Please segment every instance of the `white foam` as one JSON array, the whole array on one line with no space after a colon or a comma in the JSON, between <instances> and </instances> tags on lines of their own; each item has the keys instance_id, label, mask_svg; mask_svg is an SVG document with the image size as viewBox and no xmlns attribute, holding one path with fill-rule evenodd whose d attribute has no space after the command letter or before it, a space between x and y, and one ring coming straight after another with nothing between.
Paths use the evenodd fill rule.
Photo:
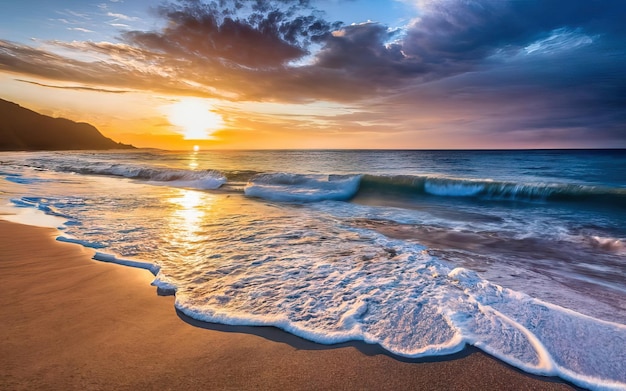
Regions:
<instances>
[{"instance_id":1,"label":"white foam","mask_svg":"<svg viewBox=\"0 0 626 391\"><path fill-rule=\"evenodd\" d=\"M626 341L626 326L600 320L551 304L533 298L522 293L504 289L479 278L476 273L456 268L448 276L467 294L470 301L475 301L479 316L473 315L472 321L464 325L467 334L476 339L473 344L501 359L529 372L544 375L557 375L576 384L593 389L626 389L626 373L623 368L626 361L626 353L623 349L624 345L615 341ZM500 322L508 323L519 336L511 338L511 330L500 335L491 328ZM520 359L523 346L536 356L534 360ZM485 318L488 322L483 322L479 318Z\"/></svg>"},{"instance_id":2,"label":"white foam","mask_svg":"<svg viewBox=\"0 0 626 391\"><path fill-rule=\"evenodd\" d=\"M104 253L100 252L96 252L93 257L94 260L111 263L148 270L155 276L159 273L160 269L158 265L151 263L142 261L126 259L118 258L114 255Z\"/></svg>"},{"instance_id":3,"label":"white foam","mask_svg":"<svg viewBox=\"0 0 626 391\"><path fill-rule=\"evenodd\" d=\"M150 285L157 287L157 292L161 295L167 296L176 294L177 288L174 282L168 281L164 276L158 276Z\"/></svg>"},{"instance_id":4,"label":"white foam","mask_svg":"<svg viewBox=\"0 0 626 391\"><path fill-rule=\"evenodd\" d=\"M380 345L391 353L407 357L417 357L447 354L459 351L467 343L478 347L508 363L531 373L561 377L581 386L599 389L626 387L625 356L622 345L614 341L626 341L626 326L597 320L492 284L475 273L463 268L452 269L423 251L423 247L385 238L370 231L350 229L335 232L336 237L320 239L315 232L287 231L278 236L256 237L264 243L263 256L240 256L247 245L241 241L238 249L221 249L220 261L202 266L202 289L196 276L177 280L176 308L199 320L235 325L253 325L274 326L312 341L327 344L356 340Z\"/></svg>"},{"instance_id":5,"label":"white foam","mask_svg":"<svg viewBox=\"0 0 626 391\"><path fill-rule=\"evenodd\" d=\"M102 248L106 247L107 246L103 244L98 242L93 242L65 236L58 236L56 239L57 241L75 244L81 245L81 246L95 249Z\"/></svg>"}]
</instances>

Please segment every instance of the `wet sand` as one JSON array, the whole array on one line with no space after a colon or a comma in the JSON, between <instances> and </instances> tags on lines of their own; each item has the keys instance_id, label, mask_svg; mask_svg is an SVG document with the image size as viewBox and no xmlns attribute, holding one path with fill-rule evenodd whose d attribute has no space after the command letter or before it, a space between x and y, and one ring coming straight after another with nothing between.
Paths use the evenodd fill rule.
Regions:
<instances>
[{"instance_id":1,"label":"wet sand","mask_svg":"<svg viewBox=\"0 0 626 391\"><path fill-rule=\"evenodd\" d=\"M148 271L92 261L93 251L71 244L54 241L56 230L22 225L0 220L0 305L3 311L0 326L0 390L198 390L458 390L565 390L574 388L556 379L532 376L517 370L473 348L449 357L421 360L405 360L385 354L380 348L362 343L325 346L309 342L274 328L234 327L202 323L186 317L175 310L173 297L158 296L150 283L153 277Z\"/></svg>"}]
</instances>

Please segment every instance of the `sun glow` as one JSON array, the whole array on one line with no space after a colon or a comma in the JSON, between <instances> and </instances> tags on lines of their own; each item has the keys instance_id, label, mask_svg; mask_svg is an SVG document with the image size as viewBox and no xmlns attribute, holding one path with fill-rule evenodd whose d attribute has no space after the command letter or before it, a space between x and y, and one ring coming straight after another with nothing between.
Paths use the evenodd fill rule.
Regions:
<instances>
[{"instance_id":1,"label":"sun glow","mask_svg":"<svg viewBox=\"0 0 626 391\"><path fill-rule=\"evenodd\" d=\"M200 140L212 138L212 133L220 129L225 125L222 116L213 111L209 103L202 99L196 98L186 98L168 107L168 118L171 123L181 128L180 130L186 140Z\"/></svg>"}]
</instances>

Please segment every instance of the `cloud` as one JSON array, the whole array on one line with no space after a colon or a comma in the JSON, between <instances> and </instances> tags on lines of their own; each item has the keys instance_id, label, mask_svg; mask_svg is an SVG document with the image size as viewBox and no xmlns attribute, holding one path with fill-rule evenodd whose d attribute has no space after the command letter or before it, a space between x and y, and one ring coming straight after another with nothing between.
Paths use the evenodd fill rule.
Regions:
<instances>
[{"instance_id":1,"label":"cloud","mask_svg":"<svg viewBox=\"0 0 626 391\"><path fill-rule=\"evenodd\" d=\"M163 75L168 74L173 85L180 77L216 89L222 89L242 99L319 100L356 100L393 92L400 88L461 74L508 66L511 61L531 67L543 61L541 57L560 51L579 50L578 55L591 63L612 52L624 53L620 43L625 34L617 16L626 6L617 3L576 1L563 8L559 1L549 0L506 1L494 0L477 1L461 0L419 1L420 17L403 30L389 30L386 26L373 22L345 26L340 23L325 20L322 13L305 0L246 1L236 0L205 3L198 0L183 0L161 6L157 12L167 23L163 29L154 31L126 31L121 34L122 44L54 42L59 46L95 52L112 57L109 66L117 72L120 66L151 69L160 68ZM112 17L129 20L127 15L108 13ZM97 63L92 65L101 72L107 64ZM550 80L536 80L536 84L555 83ZM579 61L575 66L584 67L591 65ZM520 53L531 56L520 62ZM557 81L567 79L554 74ZM66 76L71 80L73 72L69 71ZM5 45L5 55L12 49ZM28 55L35 58L34 48ZM44 57L52 54L39 52Z\"/></svg>"},{"instance_id":2,"label":"cloud","mask_svg":"<svg viewBox=\"0 0 626 391\"><path fill-rule=\"evenodd\" d=\"M593 51L585 50L586 57L581 55L580 48L551 53L547 56L540 55L530 56L520 53L514 58L494 59L473 71L406 88L397 94L382 99L383 109L381 115L396 118L401 128L427 131L433 124L440 132L452 130L456 138L471 136L466 142L481 143L485 145L516 145L522 143L527 147L564 145L596 147L601 146L626 147L626 113L623 109L626 105L626 76L623 70L626 57L610 59L605 56L605 48L597 47Z\"/></svg>"},{"instance_id":3,"label":"cloud","mask_svg":"<svg viewBox=\"0 0 626 391\"><path fill-rule=\"evenodd\" d=\"M316 56L315 66L323 69L340 70L347 75L364 80L375 81L379 83L393 83L396 79L417 78L426 73L427 69L419 59L408 57L403 51L402 43L392 41L399 31L391 31L381 24L370 22L356 25L347 26L326 37L323 48Z\"/></svg>"},{"instance_id":4,"label":"cloud","mask_svg":"<svg viewBox=\"0 0 626 391\"><path fill-rule=\"evenodd\" d=\"M44 50L7 41L0 40L0 71L34 76L50 80L73 82L89 85L106 86L124 89L133 89L185 95L199 94L201 90L191 87L173 78L161 69L152 69L149 64L151 54L124 45L108 44L100 44L89 42L77 44L66 44L66 48L88 48L94 51L105 51L110 61L96 61L90 62L73 59ZM120 59L115 59L116 54Z\"/></svg>"},{"instance_id":5,"label":"cloud","mask_svg":"<svg viewBox=\"0 0 626 391\"><path fill-rule=\"evenodd\" d=\"M89 91L109 93L118 94L129 93L134 91L128 90L116 90L101 88L90 87L84 86L65 86L53 85L26 80L18 79L14 79L19 82L50 88L75 90L82 91Z\"/></svg>"},{"instance_id":6,"label":"cloud","mask_svg":"<svg viewBox=\"0 0 626 391\"><path fill-rule=\"evenodd\" d=\"M93 33L94 31L85 28L75 27L73 28L67 28L67 30L76 31L87 33Z\"/></svg>"},{"instance_id":7,"label":"cloud","mask_svg":"<svg viewBox=\"0 0 626 391\"><path fill-rule=\"evenodd\" d=\"M184 56L189 59L195 59L223 64L230 67L245 67L255 69L282 66L307 54L307 45L319 40L329 32L331 26L327 22L313 14L306 14L309 2L301 1L268 1L246 2L241 1L213 3L206 4L199 1L189 0L161 7L159 11L169 24L160 32L148 32L136 31L124 33L123 37L126 42L148 49ZM243 7L247 7L245 17L241 16Z\"/></svg>"},{"instance_id":8,"label":"cloud","mask_svg":"<svg viewBox=\"0 0 626 391\"><path fill-rule=\"evenodd\" d=\"M557 29L571 27L592 32L615 32L620 19L619 14L626 11L626 4L583 1L573 1L564 6L563 2L558 0L537 0L515 1L486 0L482 1L442 0L440 1L423 1L421 10L423 15L411 26L407 34L404 47L407 53L418 56L429 62L440 63L444 61L471 61L483 59L499 49L514 50L523 47L532 42L550 35Z\"/></svg>"},{"instance_id":9,"label":"cloud","mask_svg":"<svg viewBox=\"0 0 626 391\"><path fill-rule=\"evenodd\" d=\"M119 43L93 42L53 42L54 47L97 54L100 60L91 62L81 61L24 45L0 40L0 70L72 82L239 100L297 103L317 101L349 102L363 108L358 117L352 116L354 123L372 124L396 131L400 125L417 130L437 125L431 121L417 121L412 117L436 112L451 119L439 123L451 128L460 124L486 136L497 134L508 137L556 137L571 128L572 135L590 134L601 126L602 137L626 144L626 120L623 113L626 106L626 30L622 18L626 11L626 2L537 0L513 1L491 0L415 0L419 15L408 25L394 31L376 21L350 25L329 20L307 0L244 1L240 0L205 2L198 0L181 0L163 5L156 10L166 27L151 31L126 31L121 33ZM132 20L127 15L108 13L118 20ZM389 119L377 121L366 110ZM371 108L373 101L385 110Z\"/></svg>"},{"instance_id":10,"label":"cloud","mask_svg":"<svg viewBox=\"0 0 626 391\"><path fill-rule=\"evenodd\" d=\"M72 10L66 9L62 12L60 13L68 14L72 16L87 20L88 20L92 19L88 15L84 13L80 13Z\"/></svg>"},{"instance_id":11,"label":"cloud","mask_svg":"<svg viewBox=\"0 0 626 391\"><path fill-rule=\"evenodd\" d=\"M107 16L114 18L117 20L131 21L135 21L139 19L138 17L133 17L123 14L119 13L107 12Z\"/></svg>"}]
</instances>

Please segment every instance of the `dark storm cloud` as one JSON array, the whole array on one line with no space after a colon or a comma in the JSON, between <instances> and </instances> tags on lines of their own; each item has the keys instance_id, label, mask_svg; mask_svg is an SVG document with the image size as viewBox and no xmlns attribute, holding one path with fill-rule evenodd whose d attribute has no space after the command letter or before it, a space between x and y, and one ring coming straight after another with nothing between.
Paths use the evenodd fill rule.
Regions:
<instances>
[{"instance_id":1,"label":"dark storm cloud","mask_svg":"<svg viewBox=\"0 0 626 391\"><path fill-rule=\"evenodd\" d=\"M419 58L430 73L430 80L440 80L433 86L415 86L405 98L416 103L433 98L433 88L443 97L439 105L455 108L456 112L464 112L465 126L479 129L483 136L512 140L515 136L528 142L550 140L583 145L591 143L626 147L626 46L626 31L622 18L626 13L626 2L528 0L523 1L443 1L426 3L422 17L407 32L402 42L402 49L406 56Z\"/></svg>"},{"instance_id":2,"label":"dark storm cloud","mask_svg":"<svg viewBox=\"0 0 626 391\"><path fill-rule=\"evenodd\" d=\"M396 70L401 74L406 58L401 51L401 45L394 43L387 44L397 35L397 31L389 31L386 27L372 22L345 27L326 39L324 47L317 56L316 66L324 68L341 69L347 72L355 72L363 76L370 75L378 71L389 72Z\"/></svg>"},{"instance_id":3,"label":"dark storm cloud","mask_svg":"<svg viewBox=\"0 0 626 391\"><path fill-rule=\"evenodd\" d=\"M533 55L520 54L504 61L498 59L484 64L477 70L419 85L410 86L399 93L383 99L387 105L384 111L397 118L408 118L402 112L411 112L414 118L435 116L443 119L437 123L440 129L455 129L459 135L473 134L474 141L498 142L502 145L524 142L527 147L549 145L626 147L626 76L624 72L625 56L614 55L612 60L606 59L605 50L596 46L595 50L567 50L557 53L537 53ZM414 128L421 128L418 123Z\"/></svg>"},{"instance_id":4,"label":"dark storm cloud","mask_svg":"<svg viewBox=\"0 0 626 391\"><path fill-rule=\"evenodd\" d=\"M623 34L623 16L626 12L626 3L616 2L585 0L563 2L562 0L531 0L517 1L485 0L479 1L443 0L425 3L422 17L410 28L404 41L403 49L408 55L420 57L424 62L438 64L457 62L478 62L500 50L515 50L520 49L534 41L549 36L553 30L561 28L581 29L590 34L612 34L608 39L618 40Z\"/></svg>"}]
</instances>

